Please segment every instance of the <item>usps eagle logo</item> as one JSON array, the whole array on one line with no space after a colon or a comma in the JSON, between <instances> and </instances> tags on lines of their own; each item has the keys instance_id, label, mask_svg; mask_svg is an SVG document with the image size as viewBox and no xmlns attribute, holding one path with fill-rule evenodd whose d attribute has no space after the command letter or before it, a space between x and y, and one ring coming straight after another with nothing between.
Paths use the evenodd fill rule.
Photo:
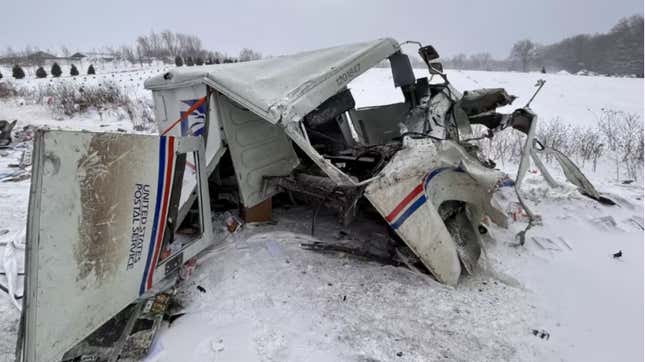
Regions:
<instances>
[{"instance_id":1,"label":"usps eagle logo","mask_svg":"<svg viewBox=\"0 0 645 362\"><path fill-rule=\"evenodd\" d=\"M203 134L206 115L206 104L202 103L199 107L195 108L190 114L186 115L185 113L192 109L194 104L200 101L200 99L193 99L189 100L182 100L181 105L180 116L182 119L180 126L181 134L183 136L199 136Z\"/></svg>"}]
</instances>

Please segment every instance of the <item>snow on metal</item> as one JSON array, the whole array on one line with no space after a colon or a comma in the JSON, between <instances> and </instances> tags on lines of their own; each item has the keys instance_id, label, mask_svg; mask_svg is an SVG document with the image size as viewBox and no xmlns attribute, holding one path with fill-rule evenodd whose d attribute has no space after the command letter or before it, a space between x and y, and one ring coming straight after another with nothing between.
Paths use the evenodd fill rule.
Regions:
<instances>
[{"instance_id":1,"label":"snow on metal","mask_svg":"<svg viewBox=\"0 0 645 362\"><path fill-rule=\"evenodd\" d=\"M166 89L153 92L155 122L161 135L181 137L192 136L200 136L204 139L207 174L210 174L215 167L226 150L222 142L223 136L221 132L217 109L207 104L206 97L206 85L198 84L193 86L174 89ZM197 196L194 190L196 186L196 164L193 156L189 154L187 160L182 186L178 219L181 223Z\"/></svg>"},{"instance_id":2,"label":"snow on metal","mask_svg":"<svg viewBox=\"0 0 645 362\"><path fill-rule=\"evenodd\" d=\"M502 172L487 169L455 143L448 141L436 145L430 140L407 140L407 144L390 162L381 173L381 177L367 186L365 195L394 230L415 253L438 280L449 285L456 285L461 273L459 247L447 228L439 212L439 207L444 201L453 200L464 201L474 215L473 222L477 224L483 214L488 214L495 223L505 226L506 218L503 211L492 203L492 195L498 184L505 176Z\"/></svg>"},{"instance_id":3,"label":"snow on metal","mask_svg":"<svg viewBox=\"0 0 645 362\"><path fill-rule=\"evenodd\" d=\"M27 230L25 298L21 333L25 340L19 347L24 361L59 361L65 352L133 301L157 286L159 281L171 272L169 265L193 256L212 240L209 209L201 208L204 218L203 238L163 260L159 258L164 240L168 232L167 221L172 212L171 193L178 153L194 151L203 156L203 146L200 139L100 133L38 130L35 137L34 161ZM205 176L201 166L199 188L202 197L209 198L204 186Z\"/></svg>"},{"instance_id":4,"label":"snow on metal","mask_svg":"<svg viewBox=\"0 0 645 362\"><path fill-rule=\"evenodd\" d=\"M145 88L152 90L157 90L181 88L204 84L208 85L272 123L297 121L344 87L353 79L400 49L398 44L394 39L387 38L373 41L329 48L249 62L193 67L176 68L164 74L153 77L145 82Z\"/></svg>"}]
</instances>

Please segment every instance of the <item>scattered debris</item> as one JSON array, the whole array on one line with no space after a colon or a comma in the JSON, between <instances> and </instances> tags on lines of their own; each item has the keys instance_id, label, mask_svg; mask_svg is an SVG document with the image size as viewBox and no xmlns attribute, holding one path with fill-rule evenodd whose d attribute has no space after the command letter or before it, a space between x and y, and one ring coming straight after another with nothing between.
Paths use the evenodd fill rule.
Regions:
<instances>
[{"instance_id":1,"label":"scattered debris","mask_svg":"<svg viewBox=\"0 0 645 362\"><path fill-rule=\"evenodd\" d=\"M619 249L619 251L613 254L612 253L613 258L618 259L616 258L621 258L623 254L621 249L620 251Z\"/></svg>"},{"instance_id":2,"label":"scattered debris","mask_svg":"<svg viewBox=\"0 0 645 362\"><path fill-rule=\"evenodd\" d=\"M542 339L550 340L550 335L547 331L543 330L539 330L533 329L532 331L533 335L534 335Z\"/></svg>"},{"instance_id":3,"label":"scattered debris","mask_svg":"<svg viewBox=\"0 0 645 362\"><path fill-rule=\"evenodd\" d=\"M160 327L166 311L175 291L171 288L170 290L139 301L128 306L86 338L67 352L61 360L65 362L80 361L138 361L143 359L149 352L154 338Z\"/></svg>"},{"instance_id":4,"label":"scattered debris","mask_svg":"<svg viewBox=\"0 0 645 362\"><path fill-rule=\"evenodd\" d=\"M185 280L189 279L197 265L197 260L196 258L192 258L181 266L179 273L179 276L180 280Z\"/></svg>"},{"instance_id":5,"label":"scattered debris","mask_svg":"<svg viewBox=\"0 0 645 362\"><path fill-rule=\"evenodd\" d=\"M27 170L16 170L18 171L8 172L4 172L0 173L0 182L17 182L29 179L31 178L31 172Z\"/></svg>"},{"instance_id":6,"label":"scattered debris","mask_svg":"<svg viewBox=\"0 0 645 362\"><path fill-rule=\"evenodd\" d=\"M198 290L202 293L206 293L206 289L199 285L197 286L197 290Z\"/></svg>"},{"instance_id":7,"label":"scattered debris","mask_svg":"<svg viewBox=\"0 0 645 362\"><path fill-rule=\"evenodd\" d=\"M224 351L224 344L223 339L219 339L217 342L213 341L211 346L214 352L220 352Z\"/></svg>"},{"instance_id":8,"label":"scattered debris","mask_svg":"<svg viewBox=\"0 0 645 362\"><path fill-rule=\"evenodd\" d=\"M124 343L118 359L120 361L140 361L149 353L156 334L160 327L171 298L175 291L173 289L168 293L161 293L146 301L141 314L138 317Z\"/></svg>"},{"instance_id":9,"label":"scattered debris","mask_svg":"<svg viewBox=\"0 0 645 362\"><path fill-rule=\"evenodd\" d=\"M566 246L569 251L572 251L573 249L570 245L563 237L559 236L558 239L562 244Z\"/></svg>"},{"instance_id":10,"label":"scattered debris","mask_svg":"<svg viewBox=\"0 0 645 362\"><path fill-rule=\"evenodd\" d=\"M238 217L234 216L231 212L227 211L226 211L224 215L225 219L225 222L228 232L232 234L237 232L242 226L242 222Z\"/></svg>"},{"instance_id":11,"label":"scattered debris","mask_svg":"<svg viewBox=\"0 0 645 362\"><path fill-rule=\"evenodd\" d=\"M630 223L636 228L640 230L645 230L644 224L644 220L643 216L639 215L635 215L633 216L626 221L629 223Z\"/></svg>"},{"instance_id":12,"label":"scattered debris","mask_svg":"<svg viewBox=\"0 0 645 362\"><path fill-rule=\"evenodd\" d=\"M27 125L22 128L22 129L15 132L14 136L14 140L16 143L20 143L32 141L36 127L32 125Z\"/></svg>"},{"instance_id":13,"label":"scattered debris","mask_svg":"<svg viewBox=\"0 0 645 362\"><path fill-rule=\"evenodd\" d=\"M352 247L345 245L322 243L324 242L315 242L313 243L301 243L300 245L303 249L327 253L332 252L341 253L352 256L386 265L400 266L404 264L393 257L388 257L371 252L362 248Z\"/></svg>"},{"instance_id":14,"label":"scattered debris","mask_svg":"<svg viewBox=\"0 0 645 362\"><path fill-rule=\"evenodd\" d=\"M534 236L536 237L531 237L531 240L542 249L545 250L556 251L560 252L564 251L563 246L570 251L572 250L571 246L561 237L559 237L555 240L551 238Z\"/></svg>"},{"instance_id":15,"label":"scattered debris","mask_svg":"<svg viewBox=\"0 0 645 362\"><path fill-rule=\"evenodd\" d=\"M17 120L15 120L11 122L4 120L0 120L0 147L4 147L9 146L12 142L12 135L11 137L12 130L15 126L17 124Z\"/></svg>"},{"instance_id":16,"label":"scattered debris","mask_svg":"<svg viewBox=\"0 0 645 362\"><path fill-rule=\"evenodd\" d=\"M617 223L612 215L608 215L591 219L591 223L597 228L604 231L619 230L620 230Z\"/></svg>"},{"instance_id":17,"label":"scattered debris","mask_svg":"<svg viewBox=\"0 0 645 362\"><path fill-rule=\"evenodd\" d=\"M0 290L8 294L10 294L10 292L8 288L1 283L0 284ZM23 296L22 295L18 295L14 294L13 297L14 298L17 300L19 300L23 298Z\"/></svg>"},{"instance_id":18,"label":"scattered debris","mask_svg":"<svg viewBox=\"0 0 645 362\"><path fill-rule=\"evenodd\" d=\"M19 164L18 167L21 169L26 169L27 167L31 167L32 163L32 151L31 147L28 148L22 151Z\"/></svg>"}]
</instances>

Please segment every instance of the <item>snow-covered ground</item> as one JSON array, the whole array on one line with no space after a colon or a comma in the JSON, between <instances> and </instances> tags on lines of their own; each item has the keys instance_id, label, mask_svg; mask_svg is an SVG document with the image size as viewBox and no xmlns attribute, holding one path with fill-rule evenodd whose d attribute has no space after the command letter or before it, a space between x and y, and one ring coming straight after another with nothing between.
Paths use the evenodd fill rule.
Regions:
<instances>
[{"instance_id":1,"label":"snow-covered ground","mask_svg":"<svg viewBox=\"0 0 645 362\"><path fill-rule=\"evenodd\" d=\"M491 227L481 268L474 276L463 277L456 289L443 287L428 277L400 268L303 250L298 243L316 240L361 244L385 238L385 231L363 220L342 231L325 211L318 220L316 237L309 236L311 209L275 209L275 225L249 227L226 240L201 261L192 278L183 284L179 292L187 314L161 330L148 361L192 360L197 361L318 361L341 360L364 361L643 361L643 180L628 185L617 182L611 174L586 172L597 188L619 203L614 207L604 206L582 196L571 186L551 190L540 176L529 172L522 191L533 210L542 216L543 223L529 231L525 247L512 246L515 233L525 227L525 220L514 221L507 230ZM583 125L595 121L593 113L605 107L643 116L643 79L467 71L448 71L450 81L460 90L488 87L505 87L509 93L519 96L515 106L524 105L532 93L537 79L546 78L547 84L531 106L544 120L559 118L564 122ZM90 113L56 122L44 106L11 101L0 103L0 119L19 119L18 129L30 123L54 128L133 132L132 123L120 112ZM0 183L0 228L11 232L0 236L2 242L25 227L29 180ZM358 106L389 103L401 98L387 69L373 69L350 85ZM0 359L11 360L19 313L4 294L0 294ZM155 69L122 73L131 96L149 101L149 95L142 88L140 79ZM0 173L10 170L9 164L16 163L21 150L10 151L0 158ZM501 190L495 197L510 208L516 199L510 190ZM549 339L533 335L533 330L549 332ZM624 255L618 260L611 256L620 249ZM110 79L112 74L103 74L100 79ZM513 175L512 164L504 167ZM36 81L24 81L32 87ZM199 284L206 292L196 290Z\"/></svg>"},{"instance_id":2,"label":"snow-covered ground","mask_svg":"<svg viewBox=\"0 0 645 362\"><path fill-rule=\"evenodd\" d=\"M481 88L505 88L508 93L518 97L512 105L499 109L503 112L511 112L514 108L525 105L534 92L537 80L544 79L546 83L543 89L531 104L531 108L537 112L540 120L553 120L558 118L565 123L583 126L595 124L598 114L602 108L618 110L628 113L643 115L643 79L633 78L616 78L600 76L578 76L565 74L471 71L447 70L448 80L460 91ZM391 71L387 68L376 68L358 78L350 85L358 107L390 103L394 100L403 100L401 92L393 87ZM415 69L417 77L428 76L427 70Z\"/></svg>"}]
</instances>

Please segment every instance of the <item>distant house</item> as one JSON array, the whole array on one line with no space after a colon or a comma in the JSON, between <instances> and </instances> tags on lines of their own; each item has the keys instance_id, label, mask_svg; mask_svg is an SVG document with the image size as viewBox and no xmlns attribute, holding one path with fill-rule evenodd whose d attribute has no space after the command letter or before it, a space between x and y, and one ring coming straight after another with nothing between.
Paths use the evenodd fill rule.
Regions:
<instances>
[{"instance_id":1,"label":"distant house","mask_svg":"<svg viewBox=\"0 0 645 362\"><path fill-rule=\"evenodd\" d=\"M87 56L79 52L77 52L70 56L70 59L75 60L82 60L83 58L87 58L85 57Z\"/></svg>"},{"instance_id":2,"label":"distant house","mask_svg":"<svg viewBox=\"0 0 645 362\"><path fill-rule=\"evenodd\" d=\"M36 64L43 64L47 61L58 59L58 57L49 53L42 51L38 51L28 55L27 58L30 61Z\"/></svg>"},{"instance_id":3,"label":"distant house","mask_svg":"<svg viewBox=\"0 0 645 362\"><path fill-rule=\"evenodd\" d=\"M114 60L114 55L110 53L92 52L87 52L86 55L89 59L94 60L102 61L106 62L110 62Z\"/></svg>"}]
</instances>

